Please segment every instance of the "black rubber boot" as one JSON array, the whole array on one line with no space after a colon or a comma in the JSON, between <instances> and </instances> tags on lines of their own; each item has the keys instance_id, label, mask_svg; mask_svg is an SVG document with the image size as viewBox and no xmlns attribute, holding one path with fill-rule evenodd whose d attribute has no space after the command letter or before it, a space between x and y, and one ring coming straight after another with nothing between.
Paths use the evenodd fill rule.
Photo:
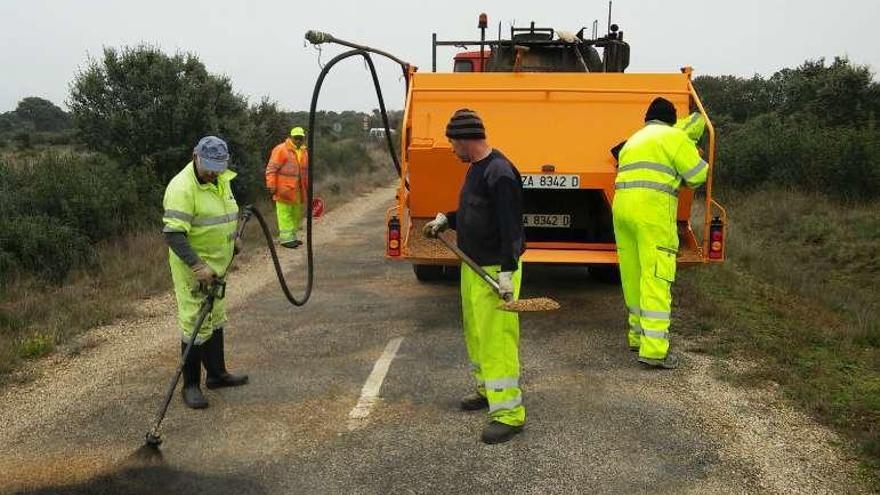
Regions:
<instances>
[{"instance_id":1,"label":"black rubber boot","mask_svg":"<svg viewBox=\"0 0 880 495\"><path fill-rule=\"evenodd\" d=\"M475 392L461 399L460 406L461 410L468 411L475 411L483 409L489 409L489 404L487 398Z\"/></svg>"},{"instance_id":2,"label":"black rubber boot","mask_svg":"<svg viewBox=\"0 0 880 495\"><path fill-rule=\"evenodd\" d=\"M214 330L212 337L203 344L204 349L203 360L207 374L206 383L206 387L210 389L239 386L248 383L248 375L233 375L227 371L225 363L224 338L224 332L222 327Z\"/></svg>"},{"instance_id":3,"label":"black rubber boot","mask_svg":"<svg viewBox=\"0 0 880 495\"><path fill-rule=\"evenodd\" d=\"M200 409L208 407L208 403L203 394L200 388L201 370L202 346L193 344L191 350L185 361L182 373L183 379L182 397L186 405L193 409ZM181 356L186 352L187 343L181 342Z\"/></svg>"},{"instance_id":4,"label":"black rubber boot","mask_svg":"<svg viewBox=\"0 0 880 495\"><path fill-rule=\"evenodd\" d=\"M515 435L521 432L523 428L522 426L513 426L498 422L499 421L492 421L487 424L482 433L482 441L487 444L495 444L507 442Z\"/></svg>"}]
</instances>

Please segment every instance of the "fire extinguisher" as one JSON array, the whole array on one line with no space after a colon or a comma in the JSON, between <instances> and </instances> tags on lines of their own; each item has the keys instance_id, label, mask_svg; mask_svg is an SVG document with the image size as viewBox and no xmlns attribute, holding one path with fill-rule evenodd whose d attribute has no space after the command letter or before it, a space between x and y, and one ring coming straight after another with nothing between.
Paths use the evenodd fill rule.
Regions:
<instances>
[{"instance_id":1,"label":"fire extinguisher","mask_svg":"<svg viewBox=\"0 0 880 495\"><path fill-rule=\"evenodd\" d=\"M388 224L388 231L387 252L388 256L397 257L401 255L401 248L400 244L401 236L401 225L397 216L392 216Z\"/></svg>"},{"instance_id":2,"label":"fire extinguisher","mask_svg":"<svg viewBox=\"0 0 880 495\"><path fill-rule=\"evenodd\" d=\"M724 238L724 225L719 216L715 216L710 224L709 233L710 242L709 251L709 259L716 260L723 259L724 253L723 254Z\"/></svg>"}]
</instances>

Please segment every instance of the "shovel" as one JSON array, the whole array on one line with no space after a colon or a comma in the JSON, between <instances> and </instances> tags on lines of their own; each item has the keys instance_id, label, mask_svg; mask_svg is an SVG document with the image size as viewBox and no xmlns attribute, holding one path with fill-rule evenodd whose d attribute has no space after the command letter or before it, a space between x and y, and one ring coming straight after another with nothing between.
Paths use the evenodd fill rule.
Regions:
<instances>
[{"instance_id":1,"label":"shovel","mask_svg":"<svg viewBox=\"0 0 880 495\"><path fill-rule=\"evenodd\" d=\"M526 299L513 300L512 296L508 296L501 305L499 305L498 309L511 312L538 312L555 310L560 308L560 304L556 301L550 298L545 297ZM494 289L499 298L503 298L498 281L489 274L473 260L464 253L453 243L449 241L439 232L437 238L448 248L483 279L488 284Z\"/></svg>"}]
</instances>

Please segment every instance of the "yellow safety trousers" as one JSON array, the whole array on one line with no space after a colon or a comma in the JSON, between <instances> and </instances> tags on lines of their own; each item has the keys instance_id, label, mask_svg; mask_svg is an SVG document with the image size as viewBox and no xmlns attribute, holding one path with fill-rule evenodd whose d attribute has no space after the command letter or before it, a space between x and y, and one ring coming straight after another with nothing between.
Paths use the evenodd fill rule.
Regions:
<instances>
[{"instance_id":1,"label":"yellow safety trousers","mask_svg":"<svg viewBox=\"0 0 880 495\"><path fill-rule=\"evenodd\" d=\"M525 423L525 409L522 403L522 393L519 382L520 374L519 351L519 319L516 313L499 310L498 306L503 303L496 292L474 271L463 263L461 270L461 291L464 338L478 393L488 398L489 406L489 415L491 419L508 425L519 426ZM513 273L514 296L519 297L522 271L521 267ZM497 279L501 266L484 266L484 270Z\"/></svg>"}]
</instances>

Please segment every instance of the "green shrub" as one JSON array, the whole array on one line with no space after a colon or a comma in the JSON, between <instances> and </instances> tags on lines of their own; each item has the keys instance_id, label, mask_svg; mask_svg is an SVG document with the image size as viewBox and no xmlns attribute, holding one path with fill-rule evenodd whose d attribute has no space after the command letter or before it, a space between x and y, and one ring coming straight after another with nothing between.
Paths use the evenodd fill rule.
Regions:
<instances>
[{"instance_id":1,"label":"green shrub","mask_svg":"<svg viewBox=\"0 0 880 495\"><path fill-rule=\"evenodd\" d=\"M25 131L20 131L14 135L14 139L20 149L30 149L33 144L32 133Z\"/></svg>"},{"instance_id":2,"label":"green shrub","mask_svg":"<svg viewBox=\"0 0 880 495\"><path fill-rule=\"evenodd\" d=\"M0 218L0 274L11 275L23 270L38 274L50 281L57 283L63 281L69 271L75 267L89 264L94 258L95 254L88 237L73 227L59 223L57 219L44 215L33 215L27 214Z\"/></svg>"},{"instance_id":3,"label":"green shrub","mask_svg":"<svg viewBox=\"0 0 880 495\"><path fill-rule=\"evenodd\" d=\"M829 64L825 60L807 61L797 68L781 70L768 78L757 76L747 79L731 76L701 76L694 81L719 131L719 147L717 175L720 186L738 189L756 189L764 187L791 187L810 192L820 192L843 200L862 200L880 197L880 141L877 134L876 119L880 112L880 86L869 67L852 64L845 58L836 58Z\"/></svg>"},{"instance_id":4,"label":"green shrub","mask_svg":"<svg viewBox=\"0 0 880 495\"><path fill-rule=\"evenodd\" d=\"M54 347L54 338L51 336L38 333L34 333L33 335L25 339L21 344L19 352L21 357L28 359L40 357L45 355L52 351Z\"/></svg>"},{"instance_id":5,"label":"green shrub","mask_svg":"<svg viewBox=\"0 0 880 495\"><path fill-rule=\"evenodd\" d=\"M89 264L94 257L93 244L158 221L161 200L155 178L145 169L125 171L114 162L99 154L43 152L31 158L13 163L0 162L0 207L4 211L0 225L0 275L11 273L15 270L37 273L54 282L60 282L72 268Z\"/></svg>"},{"instance_id":6,"label":"green shrub","mask_svg":"<svg viewBox=\"0 0 880 495\"><path fill-rule=\"evenodd\" d=\"M144 184L138 183L141 170L124 171L114 162L99 154L58 153L49 151L41 154L25 163L11 168L9 177L1 180L10 181L12 210L27 214L42 214L56 219L56 223L74 228L94 242L131 230L132 223L139 225L155 219L159 209L155 196L147 198L139 197Z\"/></svg>"},{"instance_id":7,"label":"green shrub","mask_svg":"<svg viewBox=\"0 0 880 495\"><path fill-rule=\"evenodd\" d=\"M318 173L324 175L330 175L339 174L346 175L371 170L372 160L368 155L365 146L356 139L346 139L335 142L324 140L318 140L318 151L315 164Z\"/></svg>"},{"instance_id":8,"label":"green shrub","mask_svg":"<svg viewBox=\"0 0 880 495\"><path fill-rule=\"evenodd\" d=\"M738 189L754 189L765 186L780 187L794 187L806 191L820 192L843 199L861 200L880 197L880 147L873 124L863 128L853 127L830 127L807 115L799 115L783 118L774 112L751 119L744 124L732 127L720 142L718 176L719 183Z\"/></svg>"},{"instance_id":9,"label":"green shrub","mask_svg":"<svg viewBox=\"0 0 880 495\"><path fill-rule=\"evenodd\" d=\"M257 149L254 127L249 115L250 109L245 98L234 91L228 77L210 73L195 54L178 54L170 56L153 46L142 45L118 49L106 47L100 60L90 60L86 67L74 77L68 102L81 139L93 150L102 152L126 168L149 166L164 186L191 158L193 148L202 136L213 134L227 141L234 166L241 175L238 192L247 200L256 194L260 181L253 178L261 176L266 150Z\"/></svg>"}]
</instances>

